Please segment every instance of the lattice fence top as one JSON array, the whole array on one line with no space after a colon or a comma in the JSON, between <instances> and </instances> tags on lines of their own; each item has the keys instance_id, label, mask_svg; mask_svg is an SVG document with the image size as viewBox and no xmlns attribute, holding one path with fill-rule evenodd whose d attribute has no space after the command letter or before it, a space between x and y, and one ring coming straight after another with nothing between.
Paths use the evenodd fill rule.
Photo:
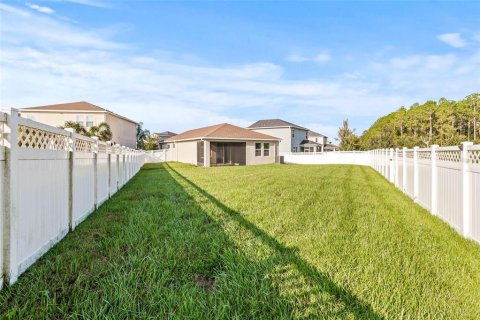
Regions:
<instances>
[{"instance_id":1,"label":"lattice fence top","mask_svg":"<svg viewBox=\"0 0 480 320\"><path fill-rule=\"evenodd\" d=\"M480 164L480 150L469 150L468 153L468 162L472 164Z\"/></svg>"},{"instance_id":2,"label":"lattice fence top","mask_svg":"<svg viewBox=\"0 0 480 320\"><path fill-rule=\"evenodd\" d=\"M98 152L101 153L107 153L107 144L104 142L99 141L98 146Z\"/></svg>"},{"instance_id":3,"label":"lattice fence top","mask_svg":"<svg viewBox=\"0 0 480 320\"><path fill-rule=\"evenodd\" d=\"M94 152L94 142L82 139L77 138L76 140L75 138L75 151L80 152Z\"/></svg>"},{"instance_id":4,"label":"lattice fence top","mask_svg":"<svg viewBox=\"0 0 480 320\"><path fill-rule=\"evenodd\" d=\"M68 136L43 130L22 125L18 125L18 146L22 148L42 149L53 150L68 150Z\"/></svg>"},{"instance_id":5,"label":"lattice fence top","mask_svg":"<svg viewBox=\"0 0 480 320\"><path fill-rule=\"evenodd\" d=\"M413 150L405 150L405 156L406 158L410 158L412 159L414 158L414 154Z\"/></svg>"},{"instance_id":6,"label":"lattice fence top","mask_svg":"<svg viewBox=\"0 0 480 320\"><path fill-rule=\"evenodd\" d=\"M417 153L418 159L426 160L430 160L431 158L431 151L418 151Z\"/></svg>"},{"instance_id":7,"label":"lattice fence top","mask_svg":"<svg viewBox=\"0 0 480 320\"><path fill-rule=\"evenodd\" d=\"M436 156L437 160L441 161L450 162L460 162L461 160L461 151L459 150L439 150L436 152Z\"/></svg>"}]
</instances>

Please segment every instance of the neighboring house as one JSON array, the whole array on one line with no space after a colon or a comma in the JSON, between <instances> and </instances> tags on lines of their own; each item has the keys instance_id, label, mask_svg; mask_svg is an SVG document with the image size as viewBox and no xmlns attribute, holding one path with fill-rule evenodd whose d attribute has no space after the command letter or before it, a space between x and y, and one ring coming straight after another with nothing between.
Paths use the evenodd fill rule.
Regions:
<instances>
[{"instance_id":1,"label":"neighboring house","mask_svg":"<svg viewBox=\"0 0 480 320\"><path fill-rule=\"evenodd\" d=\"M301 142L300 147L300 151L303 152L322 152L327 151L323 148L327 145L328 141L326 140L329 138L321 134L310 130L309 132L308 130L308 139L305 140Z\"/></svg>"},{"instance_id":2,"label":"neighboring house","mask_svg":"<svg viewBox=\"0 0 480 320\"><path fill-rule=\"evenodd\" d=\"M87 128L98 125L104 121L109 125L112 132L112 142L131 148L136 148L136 140L137 122L90 103L83 101L81 102L68 103L35 107L25 108L20 109L21 116L38 122L57 127L64 126L67 121L77 122Z\"/></svg>"},{"instance_id":3,"label":"neighboring house","mask_svg":"<svg viewBox=\"0 0 480 320\"><path fill-rule=\"evenodd\" d=\"M340 150L339 146L333 144L329 142L324 146L324 151L328 152L335 151L340 151Z\"/></svg>"},{"instance_id":4,"label":"neighboring house","mask_svg":"<svg viewBox=\"0 0 480 320\"><path fill-rule=\"evenodd\" d=\"M247 129L257 132L281 138L281 141L279 147L279 151L280 155L285 153L294 152L301 152L301 145L304 140L308 140L308 129L280 119L267 119L265 120L260 120L251 125Z\"/></svg>"},{"instance_id":5,"label":"neighboring house","mask_svg":"<svg viewBox=\"0 0 480 320\"><path fill-rule=\"evenodd\" d=\"M279 162L278 152L279 138L249 130L229 124L221 124L190 130L169 138L164 141L169 144L169 160L194 164L200 166L245 165L266 164Z\"/></svg>"},{"instance_id":6,"label":"neighboring house","mask_svg":"<svg viewBox=\"0 0 480 320\"><path fill-rule=\"evenodd\" d=\"M158 141L159 149L166 149L168 144L164 142L166 141L165 140L178 134L168 131L163 131L165 132L158 133L154 133L151 135L152 137L157 139Z\"/></svg>"}]
</instances>

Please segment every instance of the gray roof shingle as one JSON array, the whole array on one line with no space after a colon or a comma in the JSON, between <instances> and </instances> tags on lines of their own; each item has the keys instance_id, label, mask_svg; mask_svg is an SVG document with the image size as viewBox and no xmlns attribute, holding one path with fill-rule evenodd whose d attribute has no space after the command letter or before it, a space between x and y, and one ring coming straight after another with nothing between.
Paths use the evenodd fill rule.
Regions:
<instances>
[{"instance_id":1,"label":"gray roof shingle","mask_svg":"<svg viewBox=\"0 0 480 320\"><path fill-rule=\"evenodd\" d=\"M308 130L308 129L298 125L279 119L266 119L262 120L259 120L254 123L247 128L253 129L256 128L263 128L282 127L293 127L301 129Z\"/></svg>"}]
</instances>

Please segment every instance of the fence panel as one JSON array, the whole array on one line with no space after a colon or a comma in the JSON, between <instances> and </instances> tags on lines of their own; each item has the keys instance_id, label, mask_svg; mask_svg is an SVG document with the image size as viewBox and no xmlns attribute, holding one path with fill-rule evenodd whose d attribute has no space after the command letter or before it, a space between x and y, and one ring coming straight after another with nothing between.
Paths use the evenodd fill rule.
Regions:
<instances>
[{"instance_id":1,"label":"fence panel","mask_svg":"<svg viewBox=\"0 0 480 320\"><path fill-rule=\"evenodd\" d=\"M479 242L480 242L480 145L476 145L471 147L468 153L469 164L471 165L470 169L471 193L472 197L471 198L472 220L472 238Z\"/></svg>"},{"instance_id":2,"label":"fence panel","mask_svg":"<svg viewBox=\"0 0 480 320\"><path fill-rule=\"evenodd\" d=\"M0 290L3 286L3 276L4 272L3 268L4 264L3 259L3 252L4 244L3 246L4 236L4 225L3 221L4 219L5 201L4 197L5 187L5 168L6 164L5 157L5 151L6 151L4 138L6 125L6 120L7 114L0 112Z\"/></svg>"},{"instance_id":3,"label":"fence panel","mask_svg":"<svg viewBox=\"0 0 480 320\"><path fill-rule=\"evenodd\" d=\"M118 161L119 157L117 147L113 146L111 150L112 150L111 154L110 155L110 195L112 195L117 191L119 187L118 180Z\"/></svg>"},{"instance_id":4,"label":"fence panel","mask_svg":"<svg viewBox=\"0 0 480 320\"><path fill-rule=\"evenodd\" d=\"M95 208L95 167L94 140L74 133L73 171L73 194L75 195L73 198L73 221L72 226L73 228L84 220Z\"/></svg>"},{"instance_id":5,"label":"fence panel","mask_svg":"<svg viewBox=\"0 0 480 320\"><path fill-rule=\"evenodd\" d=\"M431 183L432 179L431 153L431 149L418 149L418 171L419 187L418 192L417 201L420 205L428 210L431 210L432 192L432 187Z\"/></svg>"},{"instance_id":6,"label":"fence panel","mask_svg":"<svg viewBox=\"0 0 480 320\"><path fill-rule=\"evenodd\" d=\"M405 186L405 193L411 197L413 200L414 196L414 158L413 160L414 151L411 149L407 149L406 151L405 149L406 160L405 158L406 181L404 182Z\"/></svg>"},{"instance_id":7,"label":"fence panel","mask_svg":"<svg viewBox=\"0 0 480 320\"><path fill-rule=\"evenodd\" d=\"M108 153L108 148L107 143L99 142L98 146L97 161L97 176L96 180L97 186L96 190L97 192L96 199L96 203L97 207L107 200L109 196L109 159L110 155Z\"/></svg>"},{"instance_id":8,"label":"fence panel","mask_svg":"<svg viewBox=\"0 0 480 320\"><path fill-rule=\"evenodd\" d=\"M64 236L68 232L69 224L69 169L68 132L47 126L26 119L18 118L18 149L16 153L17 157L11 161L16 161L15 167L12 167L11 178L15 180L9 193L14 196L13 201L15 210L11 216L11 237L17 241L10 241L11 254L9 264L15 278L30 266L37 259Z\"/></svg>"},{"instance_id":9,"label":"fence panel","mask_svg":"<svg viewBox=\"0 0 480 320\"><path fill-rule=\"evenodd\" d=\"M438 182L438 200L437 215L454 227L458 232L462 232L463 219L462 202L462 174L461 153L458 147L451 148L438 148L437 152Z\"/></svg>"}]
</instances>

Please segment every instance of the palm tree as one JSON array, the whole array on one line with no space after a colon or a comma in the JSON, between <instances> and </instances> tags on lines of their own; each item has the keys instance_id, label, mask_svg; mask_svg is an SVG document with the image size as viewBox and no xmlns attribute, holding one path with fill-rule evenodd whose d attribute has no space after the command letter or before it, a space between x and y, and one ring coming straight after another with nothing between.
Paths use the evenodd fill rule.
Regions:
<instances>
[{"instance_id":1,"label":"palm tree","mask_svg":"<svg viewBox=\"0 0 480 320\"><path fill-rule=\"evenodd\" d=\"M137 126L137 148L140 149L144 149L144 145L146 140L150 137L150 131L146 129L143 129L143 122L140 122Z\"/></svg>"},{"instance_id":2,"label":"palm tree","mask_svg":"<svg viewBox=\"0 0 480 320\"><path fill-rule=\"evenodd\" d=\"M98 137L100 141L111 141L112 137L112 132L109 125L105 122L101 122L98 126L91 126L89 129L87 133L88 136L96 136Z\"/></svg>"},{"instance_id":3,"label":"palm tree","mask_svg":"<svg viewBox=\"0 0 480 320\"><path fill-rule=\"evenodd\" d=\"M70 128L74 129L75 133L85 135L87 135L87 131L83 126L82 124L72 121L66 121L63 127L59 127L63 129L66 128Z\"/></svg>"},{"instance_id":4,"label":"palm tree","mask_svg":"<svg viewBox=\"0 0 480 320\"><path fill-rule=\"evenodd\" d=\"M83 125L73 121L66 121L63 128L72 128L78 134L84 135L89 137L96 136L98 137L100 141L111 141L112 137L112 132L108 123L104 122L101 123L97 126L92 126L87 130Z\"/></svg>"}]
</instances>

